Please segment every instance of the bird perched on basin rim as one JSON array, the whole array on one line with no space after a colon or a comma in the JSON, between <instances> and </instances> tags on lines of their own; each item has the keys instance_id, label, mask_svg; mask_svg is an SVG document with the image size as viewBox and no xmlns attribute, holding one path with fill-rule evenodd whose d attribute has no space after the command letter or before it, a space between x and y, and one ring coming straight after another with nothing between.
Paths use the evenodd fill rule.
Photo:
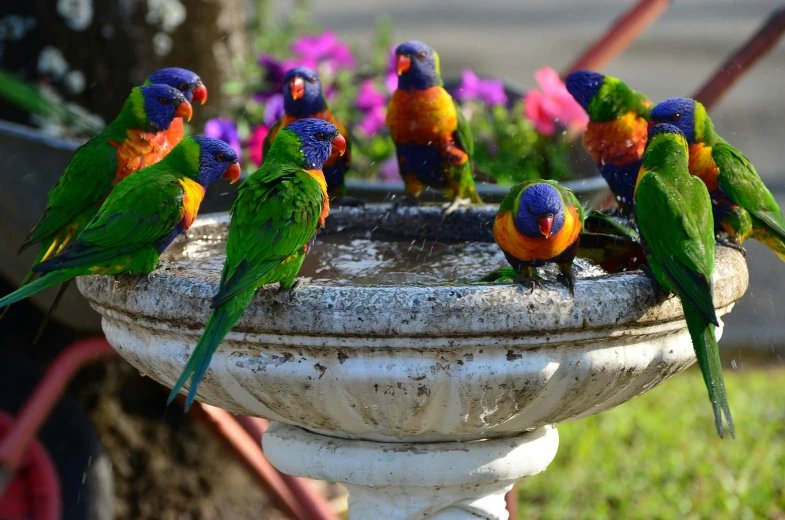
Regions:
<instances>
[{"instance_id":1,"label":"bird perched on basin rim","mask_svg":"<svg viewBox=\"0 0 785 520\"><path fill-rule=\"evenodd\" d=\"M145 274L154 270L160 254L181 233L189 228L195 219L207 188L222 176L235 182L239 179L240 169L236 152L223 141L202 136L185 138L162 160L121 181L111 193L93 218L78 237L62 252L33 267L33 271L43 275L0 300L0 309L45 289L82 275Z\"/></svg>"},{"instance_id":2,"label":"bird perched on basin rim","mask_svg":"<svg viewBox=\"0 0 785 520\"><path fill-rule=\"evenodd\" d=\"M720 238L720 243L739 249L741 244L748 238L759 240L785 261L785 220L774 197L760 178L751 162L739 151L719 136L715 131L711 120L702 104L694 100L685 98L674 98L662 102L652 109L651 122L666 122L680 128L689 144L689 172L704 182L711 196L714 219L715 231L721 238L725 234L729 240Z\"/></svg>"},{"instance_id":3,"label":"bird perched on basin rim","mask_svg":"<svg viewBox=\"0 0 785 520\"><path fill-rule=\"evenodd\" d=\"M309 67L296 67L287 71L284 77L283 95L284 99L284 117L273 125L263 143L263 158L267 157L271 145L279 130L302 118L315 118L324 120L333 124L346 141L346 152L342 155L335 154L329 157L322 168L327 184L328 194L333 204L359 204L358 200L346 198L345 175L351 164L351 142L345 126L335 118L327 105L319 75Z\"/></svg>"},{"instance_id":4,"label":"bird perched on basin rim","mask_svg":"<svg viewBox=\"0 0 785 520\"><path fill-rule=\"evenodd\" d=\"M183 371L171 392L168 401L172 402L185 383L191 381L185 407L189 408L215 351L249 305L256 290L267 284L279 282L281 289L290 289L319 229L323 226L330 209L326 182L321 167L332 154L343 154L346 146L345 140L333 124L319 119L308 118L298 120L279 131L261 168L249 176L240 187L232 208L226 246L226 257L218 291L211 304L212 311L204 330Z\"/></svg>"},{"instance_id":5,"label":"bird perched on basin rim","mask_svg":"<svg viewBox=\"0 0 785 520\"><path fill-rule=\"evenodd\" d=\"M418 41L409 41L398 46L395 51L398 77L398 86L389 103L386 118L386 122L395 145L400 174L404 181L408 203L414 203L428 186L441 190L450 202L445 209L445 213L450 213L462 205L482 202L476 192L473 175L472 158L474 151L474 143L471 130L462 112L448 92L443 87L438 54L426 44Z\"/></svg>"},{"instance_id":6,"label":"bird perched on basin rim","mask_svg":"<svg viewBox=\"0 0 785 520\"><path fill-rule=\"evenodd\" d=\"M705 185L689 173L687 142L679 127L660 123L650 129L635 192L635 214L649 267L649 275L655 279L656 288L679 295L688 329L714 412L716 428L721 438L724 432L722 417L723 412L731 435L736 436L727 399L715 330L719 323L716 315L711 280L714 269L715 253L714 229L711 199Z\"/></svg>"},{"instance_id":7,"label":"bird perched on basin rim","mask_svg":"<svg viewBox=\"0 0 785 520\"><path fill-rule=\"evenodd\" d=\"M192 106L180 91L169 86L156 84L133 88L120 113L115 120L75 151L74 155L55 186L50 190L45 211L20 248L19 253L34 245L39 245L40 249L33 266L62 252L77 237L96 214L104 201L116 185L123 179L140 169L158 162L171 150L168 146L159 146L164 138L162 133L167 131L174 120L192 115ZM49 311L48 318L68 285L65 283L60 289ZM23 280L21 286L27 285L36 275L32 269Z\"/></svg>"},{"instance_id":8,"label":"bird perched on basin rim","mask_svg":"<svg viewBox=\"0 0 785 520\"><path fill-rule=\"evenodd\" d=\"M519 282L530 282L536 285L536 268L549 263L557 263L560 273L560 277L574 295L575 280L572 270L572 265L578 249L584 218L584 211L573 192L554 181L540 180L531 180L513 187L508 195L502 201L494 222L493 233L495 239L510 264L519 274Z\"/></svg>"},{"instance_id":9,"label":"bird perched on basin rim","mask_svg":"<svg viewBox=\"0 0 785 520\"><path fill-rule=\"evenodd\" d=\"M649 114L652 104L646 96L631 89L619 79L587 70L580 70L572 73L565 79L566 88L587 113L590 119L583 137L584 147L593 158L623 211L628 214L632 213L633 192L646 142Z\"/></svg>"}]
</instances>

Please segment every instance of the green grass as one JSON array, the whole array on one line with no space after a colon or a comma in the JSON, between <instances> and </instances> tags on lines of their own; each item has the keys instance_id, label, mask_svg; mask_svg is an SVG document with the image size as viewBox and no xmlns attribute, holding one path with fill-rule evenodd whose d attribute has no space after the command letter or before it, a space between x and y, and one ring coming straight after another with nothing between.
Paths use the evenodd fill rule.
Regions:
<instances>
[{"instance_id":1,"label":"green grass","mask_svg":"<svg viewBox=\"0 0 785 520\"><path fill-rule=\"evenodd\" d=\"M699 371L691 370L640 397L613 410L588 418L559 425L560 446L555 459L546 472L519 482L519 519L526 519L762 519L785 520L785 370L750 370L735 373L726 368L726 383L736 430L736 440L716 436L710 404Z\"/></svg>"}]
</instances>

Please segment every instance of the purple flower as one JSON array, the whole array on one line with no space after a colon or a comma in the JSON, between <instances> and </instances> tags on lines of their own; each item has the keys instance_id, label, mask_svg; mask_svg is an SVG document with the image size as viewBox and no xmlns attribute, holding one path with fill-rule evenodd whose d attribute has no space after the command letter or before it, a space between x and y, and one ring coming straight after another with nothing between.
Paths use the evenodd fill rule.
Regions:
<instances>
[{"instance_id":1,"label":"purple flower","mask_svg":"<svg viewBox=\"0 0 785 520\"><path fill-rule=\"evenodd\" d=\"M363 120L359 123L359 128L369 137L378 134L385 126L386 110L384 106L375 106L370 110L364 113Z\"/></svg>"},{"instance_id":2,"label":"purple flower","mask_svg":"<svg viewBox=\"0 0 785 520\"><path fill-rule=\"evenodd\" d=\"M398 166L397 157L393 156L384 161L379 167L377 171L377 176L384 182L399 182L401 179Z\"/></svg>"},{"instance_id":3,"label":"purple flower","mask_svg":"<svg viewBox=\"0 0 785 520\"><path fill-rule=\"evenodd\" d=\"M239 157L241 153L239 136L234 122L227 118L215 118L207 121L204 130L204 134L209 137L222 140L231 146L237 153Z\"/></svg>"},{"instance_id":4,"label":"purple flower","mask_svg":"<svg viewBox=\"0 0 785 520\"><path fill-rule=\"evenodd\" d=\"M255 94L254 99L259 102L262 103L272 96L281 93L283 88L283 80L286 72L291 68L302 65L310 66L303 62L296 60L280 60L271 55L263 53L259 55L257 60L260 66L265 71L264 82L264 88Z\"/></svg>"},{"instance_id":5,"label":"purple flower","mask_svg":"<svg viewBox=\"0 0 785 520\"><path fill-rule=\"evenodd\" d=\"M397 57L395 51L396 47L391 47L390 52L390 58L389 62L388 69L385 76L385 83L387 90L391 93L395 92L397 88L398 84L397 65Z\"/></svg>"},{"instance_id":6,"label":"purple flower","mask_svg":"<svg viewBox=\"0 0 785 520\"><path fill-rule=\"evenodd\" d=\"M370 79L366 79L361 85L356 98L356 106L363 111L368 111L376 106L384 106L387 101L387 96L378 89L374 81Z\"/></svg>"},{"instance_id":7,"label":"purple flower","mask_svg":"<svg viewBox=\"0 0 785 520\"><path fill-rule=\"evenodd\" d=\"M485 80L478 77L469 69L465 69L462 74L462 81L455 93L455 97L460 101L478 100L489 105L502 105L507 103L507 97L504 90L504 86L502 80Z\"/></svg>"},{"instance_id":8,"label":"purple flower","mask_svg":"<svg viewBox=\"0 0 785 520\"><path fill-rule=\"evenodd\" d=\"M258 167L262 164L263 157L262 153L264 141L270 131L265 125L257 125L254 129L247 143L248 155L249 159Z\"/></svg>"},{"instance_id":9,"label":"purple flower","mask_svg":"<svg viewBox=\"0 0 785 520\"><path fill-rule=\"evenodd\" d=\"M291 47L292 52L300 55L304 65L317 70L321 64L326 66L329 72L334 73L341 69L351 70L355 68L356 62L348 45L340 41L334 32L326 31L319 35L310 35L304 36L294 41Z\"/></svg>"},{"instance_id":10,"label":"purple flower","mask_svg":"<svg viewBox=\"0 0 785 520\"><path fill-rule=\"evenodd\" d=\"M263 118L264 123L267 127L271 127L273 125L284 116L284 101L283 94L278 93L270 96L267 100L265 107Z\"/></svg>"}]
</instances>

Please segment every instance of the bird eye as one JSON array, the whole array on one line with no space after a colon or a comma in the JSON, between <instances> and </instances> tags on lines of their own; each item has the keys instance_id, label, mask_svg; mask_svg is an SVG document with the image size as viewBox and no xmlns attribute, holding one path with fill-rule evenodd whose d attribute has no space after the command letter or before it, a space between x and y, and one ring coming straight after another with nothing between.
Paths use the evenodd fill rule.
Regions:
<instances>
[{"instance_id":1,"label":"bird eye","mask_svg":"<svg viewBox=\"0 0 785 520\"><path fill-rule=\"evenodd\" d=\"M317 80L316 79L315 77L310 77L308 81L312 84L315 84Z\"/></svg>"},{"instance_id":2,"label":"bird eye","mask_svg":"<svg viewBox=\"0 0 785 520\"><path fill-rule=\"evenodd\" d=\"M326 140L326 134L325 134L322 132L318 132L316 135L316 139L320 141L322 141Z\"/></svg>"},{"instance_id":3,"label":"bird eye","mask_svg":"<svg viewBox=\"0 0 785 520\"><path fill-rule=\"evenodd\" d=\"M681 116L681 114L680 113L676 113L671 117L672 121L679 121Z\"/></svg>"},{"instance_id":4,"label":"bird eye","mask_svg":"<svg viewBox=\"0 0 785 520\"><path fill-rule=\"evenodd\" d=\"M171 100L165 97L161 97L157 100L163 105L169 104L171 101Z\"/></svg>"},{"instance_id":5,"label":"bird eye","mask_svg":"<svg viewBox=\"0 0 785 520\"><path fill-rule=\"evenodd\" d=\"M222 153L218 153L215 157L218 162L223 162L225 158L225 155Z\"/></svg>"},{"instance_id":6,"label":"bird eye","mask_svg":"<svg viewBox=\"0 0 785 520\"><path fill-rule=\"evenodd\" d=\"M188 87L189 86L185 83L180 83L177 88L181 91L186 91Z\"/></svg>"},{"instance_id":7,"label":"bird eye","mask_svg":"<svg viewBox=\"0 0 785 520\"><path fill-rule=\"evenodd\" d=\"M418 56L418 57L421 61L425 60L425 59L427 56L426 52L421 52Z\"/></svg>"}]
</instances>

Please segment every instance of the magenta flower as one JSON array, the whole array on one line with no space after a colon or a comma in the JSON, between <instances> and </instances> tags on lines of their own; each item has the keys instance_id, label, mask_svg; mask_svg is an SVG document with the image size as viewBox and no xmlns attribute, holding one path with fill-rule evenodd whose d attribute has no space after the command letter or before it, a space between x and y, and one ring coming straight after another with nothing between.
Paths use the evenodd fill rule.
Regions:
<instances>
[{"instance_id":1,"label":"magenta flower","mask_svg":"<svg viewBox=\"0 0 785 520\"><path fill-rule=\"evenodd\" d=\"M363 118L358 127L368 136L372 136L380 132L385 125L387 96L379 90L373 80L367 79L361 85L355 103L363 114Z\"/></svg>"},{"instance_id":2,"label":"magenta flower","mask_svg":"<svg viewBox=\"0 0 785 520\"><path fill-rule=\"evenodd\" d=\"M385 127L386 111L385 106L374 106L373 108L365 113L362 120L359 125L359 128L369 137L377 134Z\"/></svg>"},{"instance_id":3,"label":"magenta flower","mask_svg":"<svg viewBox=\"0 0 785 520\"><path fill-rule=\"evenodd\" d=\"M238 156L241 154L240 141L236 126L234 122L227 118L215 118L207 121L204 130L204 134L209 137L222 140L228 144L237 152Z\"/></svg>"},{"instance_id":4,"label":"magenta flower","mask_svg":"<svg viewBox=\"0 0 785 520\"><path fill-rule=\"evenodd\" d=\"M318 71L319 65L325 65L330 73L334 73L341 69L351 70L355 68L356 62L348 45L340 41L334 32L326 31L319 35L307 35L296 40L291 47L292 52L300 55L304 65Z\"/></svg>"},{"instance_id":5,"label":"magenta flower","mask_svg":"<svg viewBox=\"0 0 785 520\"><path fill-rule=\"evenodd\" d=\"M284 116L284 101L283 94L279 93L272 95L267 99L263 116L263 121L266 126L270 127L273 125Z\"/></svg>"},{"instance_id":6,"label":"magenta flower","mask_svg":"<svg viewBox=\"0 0 785 520\"><path fill-rule=\"evenodd\" d=\"M387 159L378 166L377 175L383 182L399 182L401 180L397 158L394 156Z\"/></svg>"},{"instance_id":7,"label":"magenta flower","mask_svg":"<svg viewBox=\"0 0 785 520\"><path fill-rule=\"evenodd\" d=\"M263 125L257 125L253 130L251 135L247 143L248 155L249 159L258 167L261 166L263 158L263 143L269 132L269 129Z\"/></svg>"},{"instance_id":8,"label":"magenta flower","mask_svg":"<svg viewBox=\"0 0 785 520\"><path fill-rule=\"evenodd\" d=\"M396 91L398 86L397 63L397 58L395 52L396 47L391 47L390 52L390 59L387 71L385 77L385 84L388 92L392 93Z\"/></svg>"},{"instance_id":9,"label":"magenta flower","mask_svg":"<svg viewBox=\"0 0 785 520\"><path fill-rule=\"evenodd\" d=\"M504 105L507 101L507 97L505 93L503 82L500 80L491 79L487 80L479 78L474 72L469 69L465 69L462 74L462 80L454 95L460 101L466 101L477 100L490 105Z\"/></svg>"},{"instance_id":10,"label":"magenta flower","mask_svg":"<svg viewBox=\"0 0 785 520\"><path fill-rule=\"evenodd\" d=\"M525 116L531 120L539 133L550 136L554 134L558 128L567 129L574 131L584 131L588 122L588 115L569 93L564 83L559 77L555 70L549 67L543 67L535 72L534 76L541 90L533 88L525 95Z\"/></svg>"}]
</instances>

